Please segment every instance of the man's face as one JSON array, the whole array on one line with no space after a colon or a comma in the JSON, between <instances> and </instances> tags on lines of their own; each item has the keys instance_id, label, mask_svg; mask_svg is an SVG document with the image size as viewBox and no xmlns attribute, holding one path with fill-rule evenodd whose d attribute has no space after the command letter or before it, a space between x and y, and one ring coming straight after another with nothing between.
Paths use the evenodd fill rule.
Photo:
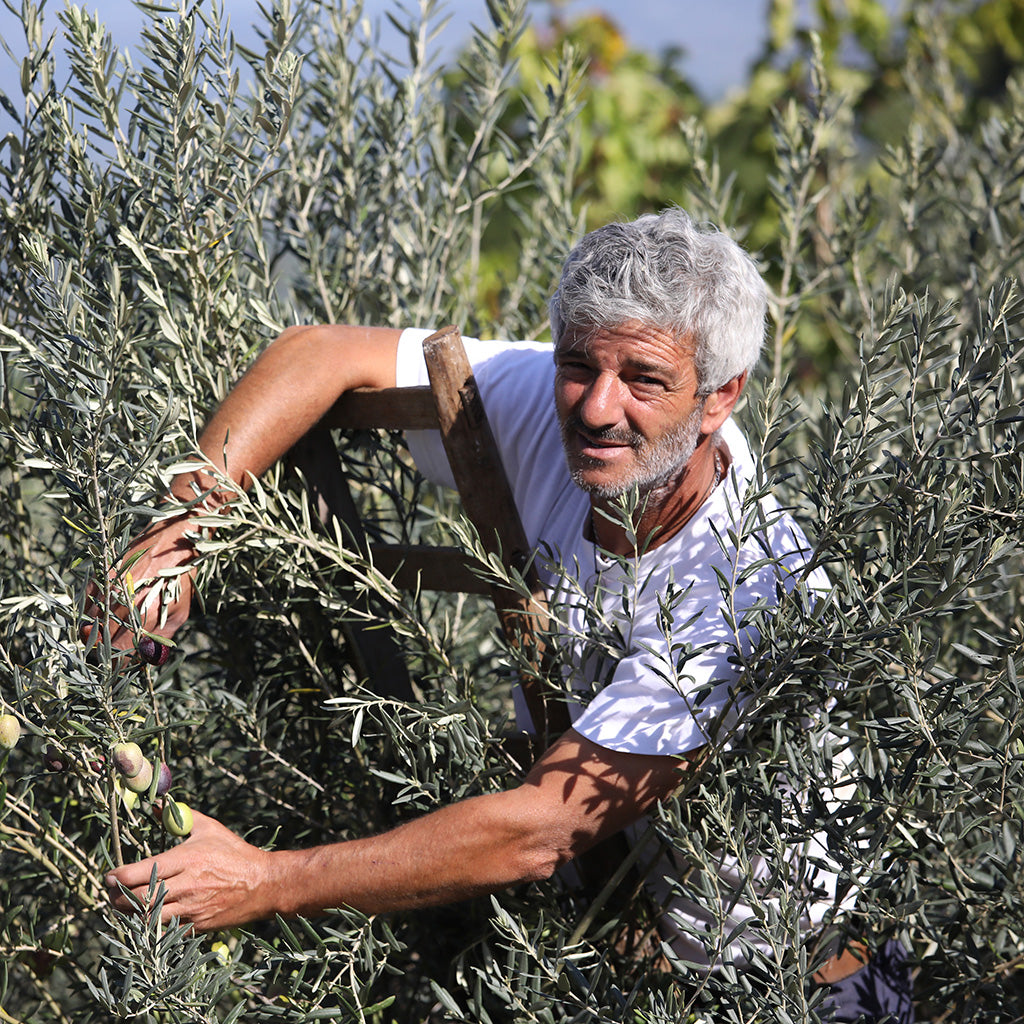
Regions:
<instances>
[{"instance_id":1,"label":"man's face","mask_svg":"<svg viewBox=\"0 0 1024 1024\"><path fill-rule=\"evenodd\" d=\"M574 481L584 490L598 497L615 497L636 486L644 493L673 482L688 462L699 442L704 402L698 395L693 355L667 332L634 321L580 339L567 332L555 350L555 401L568 465Z\"/></svg>"}]
</instances>

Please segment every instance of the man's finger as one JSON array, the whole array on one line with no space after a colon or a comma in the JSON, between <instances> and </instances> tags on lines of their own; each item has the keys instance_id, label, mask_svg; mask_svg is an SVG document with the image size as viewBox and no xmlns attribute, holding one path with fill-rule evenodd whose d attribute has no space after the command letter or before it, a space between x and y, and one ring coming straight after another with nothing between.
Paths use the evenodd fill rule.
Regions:
<instances>
[{"instance_id":1,"label":"man's finger","mask_svg":"<svg viewBox=\"0 0 1024 1024\"><path fill-rule=\"evenodd\" d=\"M156 902L161 888L163 888L163 898L160 904L160 915L162 924L170 924L173 918L186 923L189 919L185 907L167 888L164 881L160 878L155 889L149 884L134 888L119 887L116 896L111 897L112 907L125 914L137 913L142 914L149 912ZM190 925L192 931L206 930Z\"/></svg>"},{"instance_id":2,"label":"man's finger","mask_svg":"<svg viewBox=\"0 0 1024 1024\"><path fill-rule=\"evenodd\" d=\"M156 902L162 888L165 900L167 891L163 879L157 879L154 885L151 878L143 885L131 886L115 881L111 888L110 897L112 905L118 910L127 913L145 911Z\"/></svg>"},{"instance_id":3,"label":"man's finger","mask_svg":"<svg viewBox=\"0 0 1024 1024\"><path fill-rule=\"evenodd\" d=\"M176 873L171 865L160 861L157 857L151 857L140 861L124 865L108 873L105 878L105 884L112 890L117 890L119 885L131 890L148 888L152 879L154 868L156 868L158 880L171 877Z\"/></svg>"},{"instance_id":4,"label":"man's finger","mask_svg":"<svg viewBox=\"0 0 1024 1024\"><path fill-rule=\"evenodd\" d=\"M161 922L166 925L172 923L172 919L176 919L179 923L188 924L190 933L194 934L198 932L209 930L195 924L191 919L184 906L177 901L165 901L161 909Z\"/></svg>"},{"instance_id":5,"label":"man's finger","mask_svg":"<svg viewBox=\"0 0 1024 1024\"><path fill-rule=\"evenodd\" d=\"M149 886L137 890L118 887L111 895L111 904L117 910L123 913L131 913L145 910L151 901L149 897Z\"/></svg>"}]
</instances>

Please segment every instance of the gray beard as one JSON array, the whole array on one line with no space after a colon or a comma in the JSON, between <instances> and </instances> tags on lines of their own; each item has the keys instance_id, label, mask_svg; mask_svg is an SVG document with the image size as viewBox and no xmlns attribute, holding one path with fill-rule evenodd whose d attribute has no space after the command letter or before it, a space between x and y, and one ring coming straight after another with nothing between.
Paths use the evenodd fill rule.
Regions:
<instances>
[{"instance_id":1,"label":"gray beard","mask_svg":"<svg viewBox=\"0 0 1024 1024\"><path fill-rule=\"evenodd\" d=\"M649 442L635 432L607 430L599 432L584 429L578 418L571 416L561 426L563 445L572 479L582 490L596 497L608 499L615 498L635 489L643 496L664 486L680 475L694 453L700 440L700 425L703 418L703 402L688 419L654 442ZM585 457L568 458L568 439L580 429L595 440L628 444L638 456L635 471L628 479L611 484L595 484L586 482L583 477L586 470L599 467L602 460Z\"/></svg>"}]
</instances>

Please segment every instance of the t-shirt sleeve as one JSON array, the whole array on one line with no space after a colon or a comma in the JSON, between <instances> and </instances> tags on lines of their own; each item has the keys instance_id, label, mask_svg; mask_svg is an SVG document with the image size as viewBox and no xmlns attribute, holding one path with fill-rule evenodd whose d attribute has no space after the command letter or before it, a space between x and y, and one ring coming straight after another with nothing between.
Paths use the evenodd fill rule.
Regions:
<instances>
[{"instance_id":1,"label":"t-shirt sleeve","mask_svg":"<svg viewBox=\"0 0 1024 1024\"><path fill-rule=\"evenodd\" d=\"M405 431L405 440L418 470L427 480L445 487L455 488L455 484L439 432L435 430ZM425 329L411 328L403 331L400 337L396 362L396 382L398 387L429 386L429 380L422 350L422 342L434 332Z\"/></svg>"}]
</instances>

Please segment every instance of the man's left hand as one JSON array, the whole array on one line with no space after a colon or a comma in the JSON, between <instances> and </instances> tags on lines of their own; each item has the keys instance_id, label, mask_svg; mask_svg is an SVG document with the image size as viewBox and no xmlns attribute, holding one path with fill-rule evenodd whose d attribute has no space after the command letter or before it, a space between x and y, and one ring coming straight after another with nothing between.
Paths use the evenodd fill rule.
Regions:
<instances>
[{"instance_id":1,"label":"man's left hand","mask_svg":"<svg viewBox=\"0 0 1024 1024\"><path fill-rule=\"evenodd\" d=\"M212 931L236 926L273 915L276 909L269 901L267 890L269 852L251 845L211 817L194 811L193 832L187 840L162 854L118 868L106 875L114 906L127 913L145 906L154 864L158 879L166 888L161 917L166 924L173 916L191 924L195 932ZM128 897L120 886L130 890L134 899Z\"/></svg>"}]
</instances>

